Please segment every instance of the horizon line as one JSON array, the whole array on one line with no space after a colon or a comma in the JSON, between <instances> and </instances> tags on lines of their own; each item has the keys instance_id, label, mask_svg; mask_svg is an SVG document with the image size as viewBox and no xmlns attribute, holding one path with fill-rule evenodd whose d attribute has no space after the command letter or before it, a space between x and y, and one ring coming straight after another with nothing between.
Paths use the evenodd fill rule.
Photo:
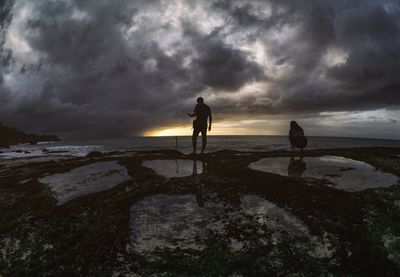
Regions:
<instances>
[{"instance_id":1,"label":"horizon line","mask_svg":"<svg viewBox=\"0 0 400 277\"><path fill-rule=\"evenodd\" d=\"M76 138L72 138L62 139L61 137L61 140L66 140L71 139L69 140L90 139L119 139L140 138L162 138L189 137L189 138L193 136L189 135L167 136L150 136L139 135L135 136L115 137L92 137L84 138L86 137ZM377 139L381 140L398 141L400 142L400 138L398 139L392 138L372 137L340 136L325 136L312 135L308 136L305 137L311 138L309 137L329 138L334 138L355 139ZM288 135L206 135L209 137L288 137Z\"/></svg>"}]
</instances>

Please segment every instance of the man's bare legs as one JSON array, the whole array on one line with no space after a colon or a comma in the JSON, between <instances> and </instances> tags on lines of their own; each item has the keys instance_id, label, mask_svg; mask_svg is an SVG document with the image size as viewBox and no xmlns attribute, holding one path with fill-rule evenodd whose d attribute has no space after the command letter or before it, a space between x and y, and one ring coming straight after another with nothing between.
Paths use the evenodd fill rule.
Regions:
<instances>
[{"instance_id":1,"label":"man's bare legs","mask_svg":"<svg viewBox=\"0 0 400 277\"><path fill-rule=\"evenodd\" d=\"M203 154L205 150L207 143L207 129L201 131L202 139L202 147L201 154Z\"/></svg>"},{"instance_id":2,"label":"man's bare legs","mask_svg":"<svg viewBox=\"0 0 400 277\"><path fill-rule=\"evenodd\" d=\"M203 154L205 150L207 142L207 130L200 130L194 129L193 132L192 138L192 142L193 152L191 153L196 154L197 152L197 138L200 133L201 133L202 137L202 146L201 153Z\"/></svg>"},{"instance_id":3,"label":"man's bare legs","mask_svg":"<svg viewBox=\"0 0 400 277\"><path fill-rule=\"evenodd\" d=\"M192 140L192 144L193 150L192 154L196 154L197 150L196 147L197 149L197 138L200 132L200 130L194 129L193 131Z\"/></svg>"}]
</instances>

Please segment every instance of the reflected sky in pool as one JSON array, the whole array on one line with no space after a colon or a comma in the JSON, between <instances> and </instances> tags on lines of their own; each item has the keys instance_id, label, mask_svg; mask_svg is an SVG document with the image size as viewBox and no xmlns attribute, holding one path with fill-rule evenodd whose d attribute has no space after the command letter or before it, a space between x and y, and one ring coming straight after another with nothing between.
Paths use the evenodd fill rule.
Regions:
<instances>
[{"instance_id":1,"label":"reflected sky in pool","mask_svg":"<svg viewBox=\"0 0 400 277\"><path fill-rule=\"evenodd\" d=\"M116 161L108 161L104 162L101 162L89 164L81 167L76 168L66 173L50 175L40 179L39 182L47 184L54 193L57 199L59 205L63 204L75 198L97 192L107 190L129 179L130 179L126 168L122 166Z\"/></svg>"},{"instance_id":2,"label":"reflected sky in pool","mask_svg":"<svg viewBox=\"0 0 400 277\"><path fill-rule=\"evenodd\" d=\"M210 201L204 202L200 207L195 195L164 195L160 194L143 199L131 207L130 216L131 239L127 249L140 253L150 253L157 250L173 249L190 250L204 250L214 237L228 241L232 250L240 250L255 243L255 234L259 234L259 243L266 243L265 238L279 240L279 235L283 233L289 235L302 245L306 244L313 246L310 255L321 256L328 256L332 253L327 250L327 242L310 234L308 229L301 220L289 212L256 195L247 195L241 198L241 205L233 209L223 204ZM271 232L271 236L266 236L266 232Z\"/></svg>"},{"instance_id":3,"label":"reflected sky in pool","mask_svg":"<svg viewBox=\"0 0 400 277\"><path fill-rule=\"evenodd\" d=\"M267 158L262 159L249 165L251 169L272 173L284 176L288 176L296 178L315 179L328 181L327 184L337 189L351 192L356 191L360 191L365 189L387 187L394 185L398 182L398 177L392 174L377 171L374 167L366 163L359 161L342 157L334 156L322 156L320 157L309 157L299 158L289 157Z\"/></svg>"},{"instance_id":4,"label":"reflected sky in pool","mask_svg":"<svg viewBox=\"0 0 400 277\"><path fill-rule=\"evenodd\" d=\"M159 175L163 176L167 178L178 177L184 177L203 173L203 165L201 161L191 160L185 160L179 159L177 160L147 160L143 162L143 166L147 167L155 171Z\"/></svg>"}]
</instances>

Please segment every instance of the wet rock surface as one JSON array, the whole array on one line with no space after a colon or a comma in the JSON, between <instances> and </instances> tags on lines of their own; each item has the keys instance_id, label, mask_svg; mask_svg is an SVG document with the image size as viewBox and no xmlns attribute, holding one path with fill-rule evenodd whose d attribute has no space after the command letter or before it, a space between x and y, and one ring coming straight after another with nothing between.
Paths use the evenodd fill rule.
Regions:
<instances>
[{"instance_id":1,"label":"wet rock surface","mask_svg":"<svg viewBox=\"0 0 400 277\"><path fill-rule=\"evenodd\" d=\"M100 157L28 159L12 159L0 163L0 274L7 276L129 276L129 274L147 275L197 276L312 275L398 275L400 271L400 190L398 179L400 172L400 148L359 148L304 151L304 158L298 156L294 159L306 163L291 164L291 153L280 151L265 153L246 153L223 151L193 157L173 151L114 153ZM361 169L356 188L347 186L341 177ZM318 169L325 157L335 157L331 162L345 162L332 172L327 164ZM372 172L390 176L398 181L391 183L383 177L375 179L368 175ZM253 168L259 161L264 168ZM372 178L375 185L367 185Z\"/></svg>"}]
</instances>

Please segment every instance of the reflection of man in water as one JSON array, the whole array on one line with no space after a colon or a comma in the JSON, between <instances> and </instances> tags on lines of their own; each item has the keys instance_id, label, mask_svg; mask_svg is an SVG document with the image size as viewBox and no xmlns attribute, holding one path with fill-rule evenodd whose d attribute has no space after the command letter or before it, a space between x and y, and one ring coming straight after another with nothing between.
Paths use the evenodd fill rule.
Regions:
<instances>
[{"instance_id":1,"label":"reflection of man in water","mask_svg":"<svg viewBox=\"0 0 400 277\"><path fill-rule=\"evenodd\" d=\"M202 183L195 187L195 194L197 202L199 207L204 207L205 202L209 201L211 199L210 194L214 194L215 193L208 191L210 190L203 186L205 185ZM203 158L202 160L201 160L201 165L197 163L200 162L194 159L193 162L193 171L192 176L198 175L200 171L200 173L207 174L207 165Z\"/></svg>"},{"instance_id":2,"label":"reflection of man in water","mask_svg":"<svg viewBox=\"0 0 400 277\"><path fill-rule=\"evenodd\" d=\"M201 153L203 154L206 147L207 141L207 128L208 126L208 131L211 131L212 118L211 114L211 110L209 106L205 104L203 99L204 98L200 97L197 100L197 104L194 110L193 114L189 114L190 117L195 117L196 115L196 118L193 122L193 132L192 139L193 153L195 154L197 151L197 138L199 134L200 132L202 136L202 146ZM207 122L209 118L209 124L207 127Z\"/></svg>"},{"instance_id":3,"label":"reflection of man in water","mask_svg":"<svg viewBox=\"0 0 400 277\"><path fill-rule=\"evenodd\" d=\"M288 168L288 176L291 177L297 178L301 178L304 173L306 169L306 164L303 160L303 157L300 157L297 161L296 158L293 156L292 155Z\"/></svg>"},{"instance_id":4,"label":"reflection of man in water","mask_svg":"<svg viewBox=\"0 0 400 277\"><path fill-rule=\"evenodd\" d=\"M193 160L193 170L192 175L197 175L198 174L197 165L197 161L195 160Z\"/></svg>"},{"instance_id":5,"label":"reflection of man in water","mask_svg":"<svg viewBox=\"0 0 400 277\"><path fill-rule=\"evenodd\" d=\"M193 160L193 168L192 175L197 175L199 174L198 172L200 171L200 174L203 173L206 173L206 164L204 160L204 159L201 160L201 164L198 168L197 160ZM199 168L200 170L198 170Z\"/></svg>"}]
</instances>

